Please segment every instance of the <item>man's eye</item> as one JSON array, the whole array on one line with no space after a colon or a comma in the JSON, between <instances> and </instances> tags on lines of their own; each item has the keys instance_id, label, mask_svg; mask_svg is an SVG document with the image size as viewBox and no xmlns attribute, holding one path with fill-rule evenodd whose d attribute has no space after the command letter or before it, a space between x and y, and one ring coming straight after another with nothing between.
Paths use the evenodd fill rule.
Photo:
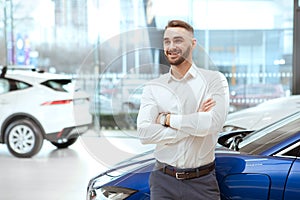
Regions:
<instances>
[{"instance_id":1,"label":"man's eye","mask_svg":"<svg viewBox=\"0 0 300 200\"><path fill-rule=\"evenodd\" d=\"M169 45L170 43L170 41L164 41L165 46L166 45Z\"/></svg>"},{"instance_id":2,"label":"man's eye","mask_svg":"<svg viewBox=\"0 0 300 200\"><path fill-rule=\"evenodd\" d=\"M179 39L178 39L174 41L175 44L179 44L183 42L183 40Z\"/></svg>"}]
</instances>

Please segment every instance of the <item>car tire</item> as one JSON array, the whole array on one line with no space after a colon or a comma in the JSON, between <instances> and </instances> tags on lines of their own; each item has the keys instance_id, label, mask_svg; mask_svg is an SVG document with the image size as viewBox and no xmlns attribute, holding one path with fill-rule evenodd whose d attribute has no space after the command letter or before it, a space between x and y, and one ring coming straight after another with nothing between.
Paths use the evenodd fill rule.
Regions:
<instances>
[{"instance_id":1,"label":"car tire","mask_svg":"<svg viewBox=\"0 0 300 200\"><path fill-rule=\"evenodd\" d=\"M9 124L5 131L5 142L7 146L10 153L15 156L21 158L29 158L37 154L40 150L43 144L43 137L41 129L31 120L27 119L22 119L14 121L13 122Z\"/></svg>"},{"instance_id":2,"label":"car tire","mask_svg":"<svg viewBox=\"0 0 300 200\"><path fill-rule=\"evenodd\" d=\"M67 148L68 147L73 144L77 141L78 137L74 138L72 138L68 140L68 141L63 143L51 142L51 143L59 149Z\"/></svg>"}]
</instances>

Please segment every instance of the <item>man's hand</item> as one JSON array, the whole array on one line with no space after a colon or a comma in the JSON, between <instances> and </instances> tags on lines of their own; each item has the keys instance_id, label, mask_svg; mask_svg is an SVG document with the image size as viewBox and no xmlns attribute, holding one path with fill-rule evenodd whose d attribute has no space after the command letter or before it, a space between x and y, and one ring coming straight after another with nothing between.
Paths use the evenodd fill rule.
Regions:
<instances>
[{"instance_id":1,"label":"man's hand","mask_svg":"<svg viewBox=\"0 0 300 200\"><path fill-rule=\"evenodd\" d=\"M156 123L159 124L160 124L160 122L161 116L165 113L160 113L156 119Z\"/></svg>"},{"instance_id":2,"label":"man's hand","mask_svg":"<svg viewBox=\"0 0 300 200\"><path fill-rule=\"evenodd\" d=\"M200 107L197 111L200 112L207 112L211 110L214 105L215 107L216 103L212 98L210 98L208 99L202 103Z\"/></svg>"},{"instance_id":3,"label":"man's hand","mask_svg":"<svg viewBox=\"0 0 300 200\"><path fill-rule=\"evenodd\" d=\"M168 113L160 113L157 118L156 121L157 124L161 124L161 119L162 115L167 115L164 117L166 117L165 121L165 125L168 126L170 125L170 114Z\"/></svg>"}]
</instances>

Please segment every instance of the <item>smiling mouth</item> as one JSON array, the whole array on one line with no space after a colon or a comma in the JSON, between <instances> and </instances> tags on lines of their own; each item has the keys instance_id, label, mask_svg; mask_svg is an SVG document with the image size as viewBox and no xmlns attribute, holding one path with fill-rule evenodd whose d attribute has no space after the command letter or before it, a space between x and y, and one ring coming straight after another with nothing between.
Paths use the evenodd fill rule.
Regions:
<instances>
[{"instance_id":1,"label":"smiling mouth","mask_svg":"<svg viewBox=\"0 0 300 200\"><path fill-rule=\"evenodd\" d=\"M171 56L175 56L180 55L180 51L176 50L171 50L173 51L169 51L165 52L167 53L167 55Z\"/></svg>"}]
</instances>

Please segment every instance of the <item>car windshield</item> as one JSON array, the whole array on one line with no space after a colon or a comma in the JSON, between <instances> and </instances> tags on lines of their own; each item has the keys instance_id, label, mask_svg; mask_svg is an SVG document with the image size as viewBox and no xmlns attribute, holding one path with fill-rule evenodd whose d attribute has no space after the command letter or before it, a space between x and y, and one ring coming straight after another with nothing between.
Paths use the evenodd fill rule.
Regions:
<instances>
[{"instance_id":1,"label":"car windshield","mask_svg":"<svg viewBox=\"0 0 300 200\"><path fill-rule=\"evenodd\" d=\"M239 145L239 147L240 151L252 154L259 154L263 152L273 146L286 139L299 132L300 130L300 112L298 112L286 118L275 124L266 127L260 130L254 132L246 136L243 140Z\"/></svg>"}]
</instances>

